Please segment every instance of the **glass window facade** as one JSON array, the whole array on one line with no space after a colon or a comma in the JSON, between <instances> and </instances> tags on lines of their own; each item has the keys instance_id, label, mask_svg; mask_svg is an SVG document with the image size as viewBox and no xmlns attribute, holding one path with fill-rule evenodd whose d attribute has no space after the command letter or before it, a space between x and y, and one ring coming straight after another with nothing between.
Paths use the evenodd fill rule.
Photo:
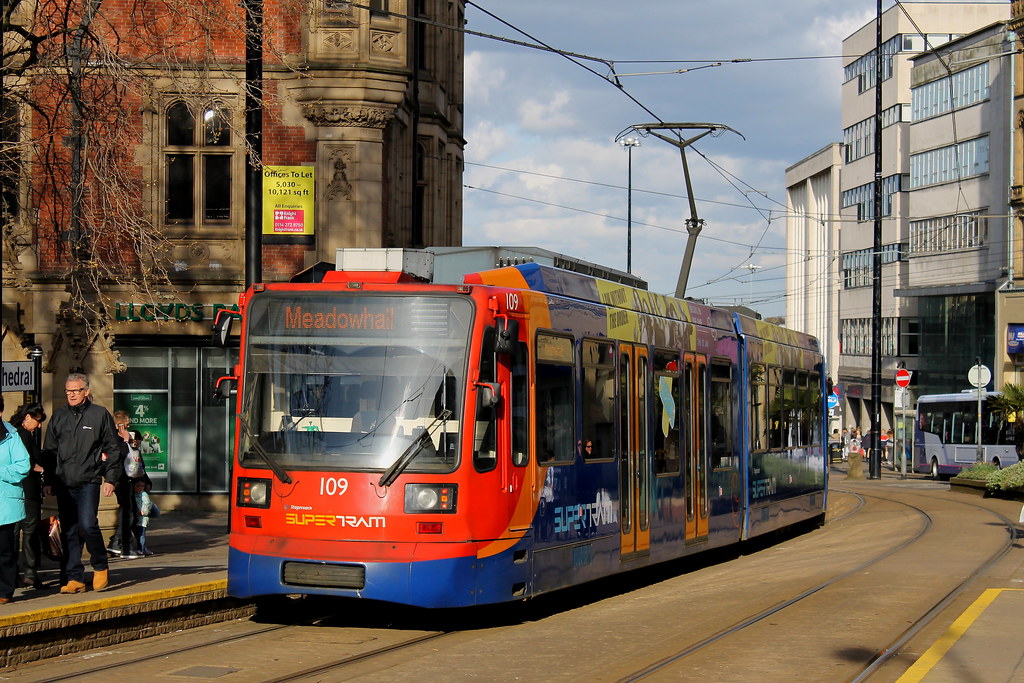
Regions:
<instances>
[{"instance_id":1,"label":"glass window facade","mask_svg":"<svg viewBox=\"0 0 1024 683\"><path fill-rule=\"evenodd\" d=\"M132 418L132 427L142 434L142 453L155 491L174 493L225 493L229 487L229 467L233 438L232 403L214 399L211 390L217 378L229 374L237 360L237 351L232 349L191 347L138 347L118 348L127 371L114 377L114 410L126 410Z\"/></svg>"},{"instance_id":2,"label":"glass window facade","mask_svg":"<svg viewBox=\"0 0 1024 683\"><path fill-rule=\"evenodd\" d=\"M912 120L917 121L936 116L983 101L989 97L989 88L990 78L988 61L960 71L950 76L933 81L912 89Z\"/></svg>"},{"instance_id":3,"label":"glass window facade","mask_svg":"<svg viewBox=\"0 0 1024 683\"><path fill-rule=\"evenodd\" d=\"M857 207L857 221L873 220L875 216L874 205L874 181L845 191L842 195L842 208ZM882 178L882 216L888 216L892 214L892 196L896 193L906 189L906 178L901 173Z\"/></svg>"},{"instance_id":4,"label":"glass window facade","mask_svg":"<svg viewBox=\"0 0 1024 683\"><path fill-rule=\"evenodd\" d=\"M910 221L910 231L909 248L911 254L933 254L983 246L987 232L987 209L973 212Z\"/></svg>"},{"instance_id":5,"label":"glass window facade","mask_svg":"<svg viewBox=\"0 0 1024 683\"><path fill-rule=\"evenodd\" d=\"M910 175L911 189L958 180L989 172L989 136L983 136L978 138L912 155L910 159Z\"/></svg>"},{"instance_id":6,"label":"glass window facade","mask_svg":"<svg viewBox=\"0 0 1024 683\"><path fill-rule=\"evenodd\" d=\"M991 291L986 293L952 296L918 297L918 317L920 328L919 367L928 368L928 372L921 375L916 391L917 395L958 392L969 387L967 373L978 357L988 367L994 367L993 352L995 345L995 334L992 322L995 318L995 295Z\"/></svg>"}]
</instances>

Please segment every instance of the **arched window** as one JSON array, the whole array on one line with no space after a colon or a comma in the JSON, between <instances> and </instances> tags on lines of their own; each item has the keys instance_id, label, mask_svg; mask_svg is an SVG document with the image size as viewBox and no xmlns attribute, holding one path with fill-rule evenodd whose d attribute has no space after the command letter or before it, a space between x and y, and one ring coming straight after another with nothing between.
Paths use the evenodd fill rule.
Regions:
<instances>
[{"instance_id":1,"label":"arched window","mask_svg":"<svg viewBox=\"0 0 1024 683\"><path fill-rule=\"evenodd\" d=\"M232 158L234 153L230 111L222 102L213 102L197 110L186 101L176 100L166 108L164 124L166 133L164 151L165 169L164 186L165 222L186 225L223 224L231 221Z\"/></svg>"}]
</instances>

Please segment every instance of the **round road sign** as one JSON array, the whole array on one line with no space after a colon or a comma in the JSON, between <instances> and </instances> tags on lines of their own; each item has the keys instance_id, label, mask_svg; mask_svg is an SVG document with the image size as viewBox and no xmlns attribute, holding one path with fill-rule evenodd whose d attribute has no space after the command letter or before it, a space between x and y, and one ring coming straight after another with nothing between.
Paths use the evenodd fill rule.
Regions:
<instances>
[{"instance_id":1,"label":"round road sign","mask_svg":"<svg viewBox=\"0 0 1024 683\"><path fill-rule=\"evenodd\" d=\"M991 379L991 372L987 366L983 365L976 365L971 367L968 373L968 379L971 385L979 388L987 386Z\"/></svg>"},{"instance_id":2,"label":"round road sign","mask_svg":"<svg viewBox=\"0 0 1024 683\"><path fill-rule=\"evenodd\" d=\"M896 385L902 388L909 386L911 379L911 371L904 369L898 369L895 376L895 381Z\"/></svg>"}]
</instances>

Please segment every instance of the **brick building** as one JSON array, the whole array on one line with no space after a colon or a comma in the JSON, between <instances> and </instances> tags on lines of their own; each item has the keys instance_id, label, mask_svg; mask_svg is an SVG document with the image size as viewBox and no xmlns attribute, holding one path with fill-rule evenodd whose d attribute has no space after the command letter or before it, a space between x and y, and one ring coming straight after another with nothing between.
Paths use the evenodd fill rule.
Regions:
<instances>
[{"instance_id":1,"label":"brick building","mask_svg":"<svg viewBox=\"0 0 1024 683\"><path fill-rule=\"evenodd\" d=\"M208 346L210 323L217 309L235 306L245 281L245 15L237 2L222 0L178 4L178 0L91 3L93 15L65 16L56 2L16 3L13 23L29 34L49 37L33 45L6 39L2 133L3 283L3 360L20 362L33 345L42 349L42 398L48 408L63 401L63 380L69 370L83 367L92 379L94 397L105 406L128 409L149 439L150 470L158 490L189 495L225 492L231 426L228 407L209 399L212 381L234 365L233 352ZM280 281L320 261L333 262L336 247L460 245L463 150L463 2L459 0L369 0L369 5L339 0L267 0L264 5L262 162L269 167L286 167L312 195L276 232L274 220L263 219L262 281ZM84 327L76 321L75 291L92 311L101 302L110 324ZM7 395L8 414L22 399L19 393ZM276 206L264 182L264 209Z\"/></svg>"}]
</instances>

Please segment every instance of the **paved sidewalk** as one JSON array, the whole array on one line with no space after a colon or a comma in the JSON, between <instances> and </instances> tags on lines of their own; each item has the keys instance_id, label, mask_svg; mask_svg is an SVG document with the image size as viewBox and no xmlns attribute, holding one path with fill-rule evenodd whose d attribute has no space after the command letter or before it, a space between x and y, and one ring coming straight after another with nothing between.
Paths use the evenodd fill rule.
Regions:
<instances>
[{"instance_id":1,"label":"paved sidewalk","mask_svg":"<svg viewBox=\"0 0 1024 683\"><path fill-rule=\"evenodd\" d=\"M0 605L0 641L6 645L0 656L0 667L52 655L54 650L69 652L74 643L96 638L119 641L137 637L139 619L154 621L180 619L180 613L171 618L168 611L207 603L226 600L226 573L228 546L227 513L168 512L159 517L147 533L147 543L155 555L136 559L109 558L110 586L104 591L64 595L59 593L58 570L55 562L45 560L40 576L47 585L43 590L19 589L12 604ZM123 633L117 638L118 624L127 624L131 619L135 633ZM91 586L91 568L86 557L86 584Z\"/></svg>"}]
</instances>

